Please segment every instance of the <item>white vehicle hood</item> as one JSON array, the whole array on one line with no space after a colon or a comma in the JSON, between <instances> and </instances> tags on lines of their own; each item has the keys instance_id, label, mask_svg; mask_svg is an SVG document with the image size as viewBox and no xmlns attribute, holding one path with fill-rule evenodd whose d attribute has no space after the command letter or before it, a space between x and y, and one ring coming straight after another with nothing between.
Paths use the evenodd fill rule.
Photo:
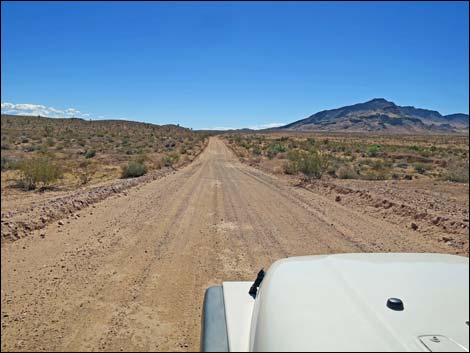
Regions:
<instances>
[{"instance_id":1,"label":"white vehicle hood","mask_svg":"<svg viewBox=\"0 0 470 353\"><path fill-rule=\"evenodd\" d=\"M469 258L448 255L428 254L341 254L339 255L299 257L280 260L272 265L262 283L254 305L248 348L253 351L437 351L443 350L468 351L469 343ZM401 298L405 310L397 311L387 308L387 298Z\"/></svg>"}]
</instances>

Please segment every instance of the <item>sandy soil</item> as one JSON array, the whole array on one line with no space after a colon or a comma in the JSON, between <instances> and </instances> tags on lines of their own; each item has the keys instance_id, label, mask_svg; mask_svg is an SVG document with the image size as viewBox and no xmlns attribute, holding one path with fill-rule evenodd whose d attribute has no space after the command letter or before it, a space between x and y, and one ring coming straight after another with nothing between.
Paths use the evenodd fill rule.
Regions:
<instances>
[{"instance_id":1,"label":"sandy soil","mask_svg":"<svg viewBox=\"0 0 470 353\"><path fill-rule=\"evenodd\" d=\"M312 192L329 197L347 207L361 210L370 216L381 219L404 228L408 228L421 234L423 241L430 242L444 242L448 247L446 253L468 256L469 248L469 205L468 184L455 183L439 181L425 180L401 181L373 181L329 179L301 185Z\"/></svg>"},{"instance_id":2,"label":"sandy soil","mask_svg":"<svg viewBox=\"0 0 470 353\"><path fill-rule=\"evenodd\" d=\"M449 252L449 246L432 238L424 238L420 233L369 215L362 211L305 189L292 186L286 181L239 162L232 152L217 138L211 138L208 147L192 164L161 179L134 187L124 194L109 198L79 211L60 225L57 221L17 241L3 243L1 251L1 326L1 350L85 350L104 351L195 350L199 348L200 316L204 290L209 286L232 280L253 280L261 267L267 268L273 261L287 256L347 252L413 251L418 252Z\"/></svg>"}]
</instances>

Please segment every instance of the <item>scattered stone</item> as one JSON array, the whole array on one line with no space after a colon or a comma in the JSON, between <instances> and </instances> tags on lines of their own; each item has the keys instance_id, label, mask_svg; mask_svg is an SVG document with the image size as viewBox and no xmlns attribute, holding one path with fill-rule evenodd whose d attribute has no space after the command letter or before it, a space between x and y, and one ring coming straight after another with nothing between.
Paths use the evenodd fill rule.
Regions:
<instances>
[{"instance_id":1,"label":"scattered stone","mask_svg":"<svg viewBox=\"0 0 470 353\"><path fill-rule=\"evenodd\" d=\"M338 194L335 199L336 202L340 202L341 200L341 198Z\"/></svg>"},{"instance_id":2,"label":"scattered stone","mask_svg":"<svg viewBox=\"0 0 470 353\"><path fill-rule=\"evenodd\" d=\"M418 229L418 225L417 224L413 222L412 224L411 222L411 227L413 230L417 230Z\"/></svg>"}]
</instances>

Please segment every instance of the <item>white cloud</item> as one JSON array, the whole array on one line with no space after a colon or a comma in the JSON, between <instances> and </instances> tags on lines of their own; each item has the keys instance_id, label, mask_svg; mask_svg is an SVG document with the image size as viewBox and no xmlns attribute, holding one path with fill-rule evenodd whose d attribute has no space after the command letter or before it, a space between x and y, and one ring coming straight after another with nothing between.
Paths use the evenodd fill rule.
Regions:
<instances>
[{"instance_id":1,"label":"white cloud","mask_svg":"<svg viewBox=\"0 0 470 353\"><path fill-rule=\"evenodd\" d=\"M47 107L43 105L33 104L18 104L6 102L1 102L1 114L22 115L39 116L58 118L68 118L72 117L88 119L91 115L88 113L83 113L78 110L74 108L68 108L64 110L59 109L52 107Z\"/></svg>"},{"instance_id":2,"label":"white cloud","mask_svg":"<svg viewBox=\"0 0 470 353\"><path fill-rule=\"evenodd\" d=\"M278 123L274 122L274 123L261 124L249 127L250 129L257 130L271 128L273 128L285 125L285 123Z\"/></svg>"}]
</instances>

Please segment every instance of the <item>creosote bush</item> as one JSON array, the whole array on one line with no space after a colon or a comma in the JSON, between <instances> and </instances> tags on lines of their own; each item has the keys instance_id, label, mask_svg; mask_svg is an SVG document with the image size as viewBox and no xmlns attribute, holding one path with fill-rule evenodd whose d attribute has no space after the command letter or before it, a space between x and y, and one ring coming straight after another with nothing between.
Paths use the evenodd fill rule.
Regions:
<instances>
[{"instance_id":1,"label":"creosote bush","mask_svg":"<svg viewBox=\"0 0 470 353\"><path fill-rule=\"evenodd\" d=\"M140 163L137 161L130 161L127 165L123 167L121 177L124 178L130 178L142 176L146 174L147 172L147 168L145 164L144 163Z\"/></svg>"},{"instance_id":2,"label":"creosote bush","mask_svg":"<svg viewBox=\"0 0 470 353\"><path fill-rule=\"evenodd\" d=\"M90 149L86 151L85 154L85 158L88 159L92 158L96 155L96 151L94 149Z\"/></svg>"},{"instance_id":3,"label":"creosote bush","mask_svg":"<svg viewBox=\"0 0 470 353\"><path fill-rule=\"evenodd\" d=\"M32 158L23 160L19 167L22 173L22 177L19 184L26 190L32 190L36 188L38 184L42 184L43 187L46 187L53 183L63 176L61 168L48 157L41 155Z\"/></svg>"},{"instance_id":4,"label":"creosote bush","mask_svg":"<svg viewBox=\"0 0 470 353\"><path fill-rule=\"evenodd\" d=\"M324 173L327 169L329 164L328 157L316 150L312 150L308 152L304 151L294 150L289 152L287 156L289 160L287 164L285 165L284 170L287 174L295 174L299 172L303 174L306 179L320 179Z\"/></svg>"},{"instance_id":5,"label":"creosote bush","mask_svg":"<svg viewBox=\"0 0 470 353\"><path fill-rule=\"evenodd\" d=\"M172 167L178 161L180 157L178 153L174 152L170 152L162 158L162 159L164 166L168 167Z\"/></svg>"}]
</instances>

